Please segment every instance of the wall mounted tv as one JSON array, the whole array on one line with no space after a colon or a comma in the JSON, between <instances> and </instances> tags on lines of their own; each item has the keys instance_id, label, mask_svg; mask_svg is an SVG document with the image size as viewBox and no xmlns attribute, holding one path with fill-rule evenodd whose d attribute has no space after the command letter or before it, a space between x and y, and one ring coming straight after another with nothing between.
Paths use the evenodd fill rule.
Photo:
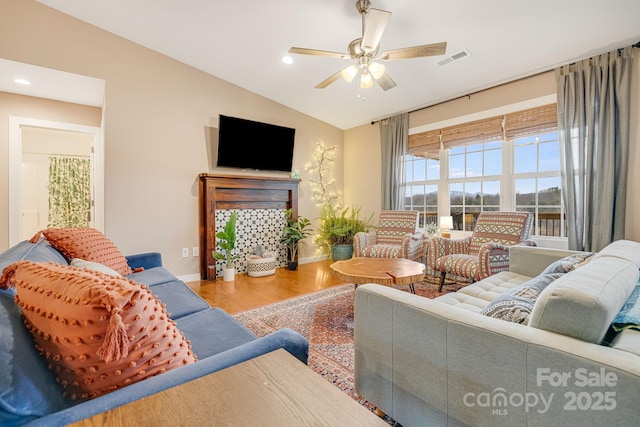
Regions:
<instances>
[{"instance_id":1,"label":"wall mounted tv","mask_svg":"<svg viewBox=\"0 0 640 427\"><path fill-rule=\"evenodd\" d=\"M280 171L291 172L293 156L295 129L238 118L219 115L217 166L270 171Z\"/></svg>"}]
</instances>

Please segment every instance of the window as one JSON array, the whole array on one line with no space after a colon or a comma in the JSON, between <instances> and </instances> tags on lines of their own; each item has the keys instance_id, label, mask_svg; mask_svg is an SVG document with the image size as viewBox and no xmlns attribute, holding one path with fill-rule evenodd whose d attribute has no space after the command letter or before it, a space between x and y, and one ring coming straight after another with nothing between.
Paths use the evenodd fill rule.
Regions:
<instances>
[{"instance_id":1,"label":"window","mask_svg":"<svg viewBox=\"0 0 640 427\"><path fill-rule=\"evenodd\" d=\"M557 131L542 134L513 139L513 175L512 173L515 206L516 210L531 212L534 216L534 229L531 234L541 236L553 236L558 237L565 236L565 217L561 194L560 157L558 137Z\"/></svg>"},{"instance_id":2,"label":"window","mask_svg":"<svg viewBox=\"0 0 640 427\"><path fill-rule=\"evenodd\" d=\"M474 230L477 215L482 211L514 210L531 212L534 216L533 236L565 237L564 209L561 195L560 158L556 119L557 111L554 104L446 128L410 135L409 142L410 154L405 157L406 171L406 209L420 210L424 214L422 224L437 221L438 215L452 215L454 223L454 230Z\"/></svg>"},{"instance_id":3,"label":"window","mask_svg":"<svg viewBox=\"0 0 640 427\"><path fill-rule=\"evenodd\" d=\"M440 163L438 159L430 158L426 156L415 156L410 154L405 156L406 178L405 205L405 209L419 211L419 225L423 228L426 224L433 223L438 224L438 181L440 178Z\"/></svg>"},{"instance_id":4,"label":"window","mask_svg":"<svg viewBox=\"0 0 640 427\"><path fill-rule=\"evenodd\" d=\"M502 141L495 141L487 143L453 147L449 149L448 157L449 163L449 201L450 213L453 218L454 230L474 230L476 219L482 210L500 210L500 183L499 178L502 173Z\"/></svg>"}]
</instances>

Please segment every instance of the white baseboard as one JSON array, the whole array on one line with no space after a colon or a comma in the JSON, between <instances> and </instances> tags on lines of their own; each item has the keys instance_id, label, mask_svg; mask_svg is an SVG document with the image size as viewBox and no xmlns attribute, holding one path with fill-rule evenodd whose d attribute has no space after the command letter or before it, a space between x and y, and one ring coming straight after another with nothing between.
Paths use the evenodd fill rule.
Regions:
<instances>
[{"instance_id":1,"label":"white baseboard","mask_svg":"<svg viewBox=\"0 0 640 427\"><path fill-rule=\"evenodd\" d=\"M186 283L191 282L197 281L201 280L201 277L199 273L195 273L197 274L193 274L178 276L177 278L182 281Z\"/></svg>"}]
</instances>

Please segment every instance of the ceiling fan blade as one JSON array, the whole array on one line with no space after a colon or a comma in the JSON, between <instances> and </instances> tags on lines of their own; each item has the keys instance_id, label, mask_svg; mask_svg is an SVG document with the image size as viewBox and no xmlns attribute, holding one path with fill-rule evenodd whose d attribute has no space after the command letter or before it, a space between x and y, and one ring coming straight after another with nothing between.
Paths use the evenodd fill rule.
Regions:
<instances>
[{"instance_id":1,"label":"ceiling fan blade","mask_svg":"<svg viewBox=\"0 0 640 427\"><path fill-rule=\"evenodd\" d=\"M345 53L341 53L329 51L320 50L295 47L291 47L289 50L289 54L299 54L319 56L330 57L342 59L349 59L350 55Z\"/></svg>"},{"instance_id":2,"label":"ceiling fan blade","mask_svg":"<svg viewBox=\"0 0 640 427\"><path fill-rule=\"evenodd\" d=\"M441 42L427 45L423 45L386 51L379 55L376 59L385 60L389 60L406 59L431 56L444 55L446 51L447 42Z\"/></svg>"},{"instance_id":3,"label":"ceiling fan blade","mask_svg":"<svg viewBox=\"0 0 640 427\"><path fill-rule=\"evenodd\" d=\"M362 37L361 46L362 50L368 53L372 53L376 50L390 18L391 16L391 12L371 8L368 14L367 24Z\"/></svg>"},{"instance_id":4,"label":"ceiling fan blade","mask_svg":"<svg viewBox=\"0 0 640 427\"><path fill-rule=\"evenodd\" d=\"M395 81L387 74L389 73L385 73L379 78L374 80L380 85L380 87L385 91L386 91L393 88L397 85Z\"/></svg>"},{"instance_id":5,"label":"ceiling fan blade","mask_svg":"<svg viewBox=\"0 0 640 427\"><path fill-rule=\"evenodd\" d=\"M314 88L319 89L323 89L325 88L336 81L341 78L341 76L342 70L339 70L328 78L321 82L317 84Z\"/></svg>"}]
</instances>

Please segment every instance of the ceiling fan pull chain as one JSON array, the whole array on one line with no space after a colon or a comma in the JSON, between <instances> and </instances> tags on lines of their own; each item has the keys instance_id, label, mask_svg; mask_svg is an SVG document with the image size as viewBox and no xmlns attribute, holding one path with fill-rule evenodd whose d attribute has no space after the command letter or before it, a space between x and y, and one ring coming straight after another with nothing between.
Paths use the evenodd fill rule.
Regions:
<instances>
[{"instance_id":1,"label":"ceiling fan pull chain","mask_svg":"<svg viewBox=\"0 0 640 427\"><path fill-rule=\"evenodd\" d=\"M366 97L362 95L361 96L360 90L361 92L361 86L359 82L358 81L357 90L357 98L364 102L365 100L366 102Z\"/></svg>"}]
</instances>

